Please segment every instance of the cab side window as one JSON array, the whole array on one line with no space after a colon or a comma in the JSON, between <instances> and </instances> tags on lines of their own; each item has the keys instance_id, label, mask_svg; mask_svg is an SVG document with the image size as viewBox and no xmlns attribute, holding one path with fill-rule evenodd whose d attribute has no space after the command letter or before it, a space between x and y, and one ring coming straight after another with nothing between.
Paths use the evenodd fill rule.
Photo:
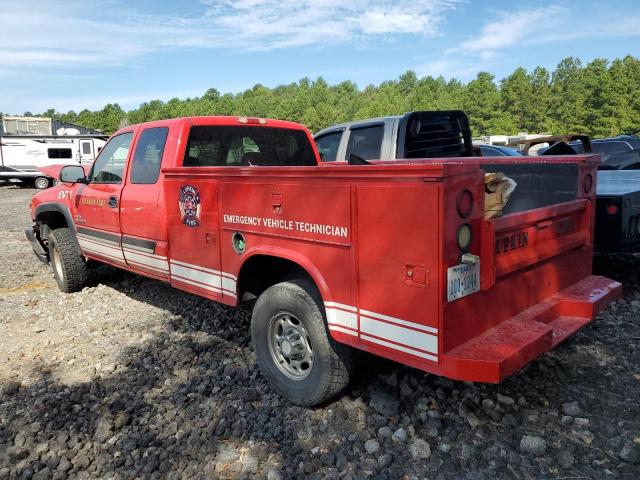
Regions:
<instances>
[{"instance_id":1,"label":"cab side window","mask_svg":"<svg viewBox=\"0 0 640 480\"><path fill-rule=\"evenodd\" d=\"M159 127L155 128L148 128L143 131L137 142L132 162L130 179L132 184L155 184L158 180L163 154L168 133L168 127Z\"/></svg>"},{"instance_id":2,"label":"cab side window","mask_svg":"<svg viewBox=\"0 0 640 480\"><path fill-rule=\"evenodd\" d=\"M347 148L347 159L350 160L352 154L364 160L368 160L379 159L381 154L381 149L384 132L384 125L376 125L374 126L356 128L352 128Z\"/></svg>"},{"instance_id":3,"label":"cab side window","mask_svg":"<svg viewBox=\"0 0 640 480\"><path fill-rule=\"evenodd\" d=\"M331 162L336 161L339 146L342 136L342 132L340 131L326 134L320 137L315 140L322 162Z\"/></svg>"},{"instance_id":4,"label":"cab side window","mask_svg":"<svg viewBox=\"0 0 640 480\"><path fill-rule=\"evenodd\" d=\"M114 137L108 142L102 150L93 167L90 181L91 183L112 184L118 184L122 183L124 169L126 162L132 138L132 132L127 132Z\"/></svg>"}]
</instances>

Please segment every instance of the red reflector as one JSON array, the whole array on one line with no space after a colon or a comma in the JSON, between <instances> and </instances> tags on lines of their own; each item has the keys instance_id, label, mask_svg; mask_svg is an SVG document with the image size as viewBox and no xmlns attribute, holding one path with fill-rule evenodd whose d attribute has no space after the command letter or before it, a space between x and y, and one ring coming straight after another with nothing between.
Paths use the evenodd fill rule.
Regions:
<instances>
[{"instance_id":1,"label":"red reflector","mask_svg":"<svg viewBox=\"0 0 640 480\"><path fill-rule=\"evenodd\" d=\"M583 183L583 187L585 195L586 194L590 193L593 186L593 177L591 174L587 174L584 178Z\"/></svg>"},{"instance_id":2,"label":"red reflector","mask_svg":"<svg viewBox=\"0 0 640 480\"><path fill-rule=\"evenodd\" d=\"M463 190L458 196L456 205L459 216L464 219L468 217L471 213L473 209L473 194L468 190Z\"/></svg>"},{"instance_id":3,"label":"red reflector","mask_svg":"<svg viewBox=\"0 0 640 480\"><path fill-rule=\"evenodd\" d=\"M607 213L613 215L615 215L618 211L618 206L614 204L609 204L606 208Z\"/></svg>"}]
</instances>

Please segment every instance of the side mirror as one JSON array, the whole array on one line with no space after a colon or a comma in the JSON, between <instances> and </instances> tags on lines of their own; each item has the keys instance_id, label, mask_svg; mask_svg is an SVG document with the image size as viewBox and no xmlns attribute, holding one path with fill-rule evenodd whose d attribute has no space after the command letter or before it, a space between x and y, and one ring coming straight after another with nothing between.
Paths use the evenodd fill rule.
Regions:
<instances>
[{"instance_id":1,"label":"side mirror","mask_svg":"<svg viewBox=\"0 0 640 480\"><path fill-rule=\"evenodd\" d=\"M59 178L60 182L67 183L87 183L84 170L81 166L73 165L68 165L63 167L60 171Z\"/></svg>"}]
</instances>

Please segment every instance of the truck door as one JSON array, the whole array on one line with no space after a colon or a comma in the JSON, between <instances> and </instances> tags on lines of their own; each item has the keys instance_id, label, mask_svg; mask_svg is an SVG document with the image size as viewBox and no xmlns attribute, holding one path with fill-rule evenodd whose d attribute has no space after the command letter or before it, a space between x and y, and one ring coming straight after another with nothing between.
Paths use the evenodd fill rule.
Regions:
<instances>
[{"instance_id":1,"label":"truck door","mask_svg":"<svg viewBox=\"0 0 640 480\"><path fill-rule=\"evenodd\" d=\"M94 147L92 139L87 139L85 140L80 140L80 163L88 163L94 161Z\"/></svg>"},{"instance_id":2,"label":"truck door","mask_svg":"<svg viewBox=\"0 0 640 480\"><path fill-rule=\"evenodd\" d=\"M123 255L130 267L143 273L164 279L169 278L169 268L167 260L167 237L164 198L161 194L163 184L160 171L169 129L169 127L147 127L139 132L131 159L131 165L128 171L128 180L122 192L120 201L122 241Z\"/></svg>"},{"instance_id":3,"label":"truck door","mask_svg":"<svg viewBox=\"0 0 640 480\"><path fill-rule=\"evenodd\" d=\"M77 192L74 212L80 246L87 255L121 266L125 263L121 245L121 240L119 214L120 194L122 190L125 168L133 136L133 131L128 131L120 134L110 139L95 162L89 175L88 184L79 186Z\"/></svg>"}]
</instances>

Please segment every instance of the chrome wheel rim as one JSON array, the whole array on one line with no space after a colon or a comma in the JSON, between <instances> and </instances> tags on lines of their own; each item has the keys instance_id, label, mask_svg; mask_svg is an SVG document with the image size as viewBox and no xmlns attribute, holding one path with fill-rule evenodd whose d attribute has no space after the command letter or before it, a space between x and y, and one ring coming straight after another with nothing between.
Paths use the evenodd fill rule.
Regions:
<instances>
[{"instance_id":1,"label":"chrome wheel rim","mask_svg":"<svg viewBox=\"0 0 640 480\"><path fill-rule=\"evenodd\" d=\"M64 280L64 276L59 254L58 249L54 246L51 253L52 253L52 260L53 268L54 268L57 275L60 280Z\"/></svg>"},{"instance_id":2,"label":"chrome wheel rim","mask_svg":"<svg viewBox=\"0 0 640 480\"><path fill-rule=\"evenodd\" d=\"M296 316L289 312L280 312L271 318L268 329L270 353L273 361L280 371L290 379L298 381L303 380L309 376L312 370L314 358L312 345L307 331L303 324Z\"/></svg>"},{"instance_id":3,"label":"chrome wheel rim","mask_svg":"<svg viewBox=\"0 0 640 480\"><path fill-rule=\"evenodd\" d=\"M35 180L35 184L38 189L44 189L48 187L49 186L49 182L47 179L40 177Z\"/></svg>"}]
</instances>

